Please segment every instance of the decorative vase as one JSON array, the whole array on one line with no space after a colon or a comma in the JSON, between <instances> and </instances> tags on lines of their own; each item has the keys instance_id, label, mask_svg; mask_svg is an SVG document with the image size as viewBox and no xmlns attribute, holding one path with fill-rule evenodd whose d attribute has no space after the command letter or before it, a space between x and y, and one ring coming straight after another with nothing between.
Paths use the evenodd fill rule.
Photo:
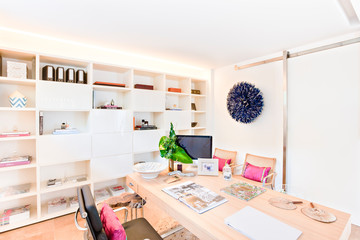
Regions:
<instances>
[{"instance_id":1,"label":"decorative vase","mask_svg":"<svg viewBox=\"0 0 360 240\"><path fill-rule=\"evenodd\" d=\"M175 169L174 160L170 159L169 160L168 171L171 172L173 172Z\"/></svg>"},{"instance_id":2,"label":"decorative vase","mask_svg":"<svg viewBox=\"0 0 360 240\"><path fill-rule=\"evenodd\" d=\"M9 101L12 108L24 108L26 107L27 99L24 95L17 91L14 91L9 97Z\"/></svg>"}]
</instances>

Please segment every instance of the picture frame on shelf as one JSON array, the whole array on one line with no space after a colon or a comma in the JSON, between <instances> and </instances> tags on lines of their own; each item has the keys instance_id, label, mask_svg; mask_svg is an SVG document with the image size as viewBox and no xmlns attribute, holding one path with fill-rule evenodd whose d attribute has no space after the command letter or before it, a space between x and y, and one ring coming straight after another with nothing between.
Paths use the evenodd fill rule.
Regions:
<instances>
[{"instance_id":1,"label":"picture frame on shelf","mask_svg":"<svg viewBox=\"0 0 360 240\"><path fill-rule=\"evenodd\" d=\"M218 171L218 159L206 158L199 158L198 161L198 175L205 175L214 176L218 176L219 172Z\"/></svg>"}]
</instances>

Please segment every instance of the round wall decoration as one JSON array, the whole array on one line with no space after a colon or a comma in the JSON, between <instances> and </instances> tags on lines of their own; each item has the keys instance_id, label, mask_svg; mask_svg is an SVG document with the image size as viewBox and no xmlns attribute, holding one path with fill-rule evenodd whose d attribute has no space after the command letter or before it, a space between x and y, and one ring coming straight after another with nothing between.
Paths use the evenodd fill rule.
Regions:
<instances>
[{"instance_id":1,"label":"round wall decoration","mask_svg":"<svg viewBox=\"0 0 360 240\"><path fill-rule=\"evenodd\" d=\"M227 98L227 107L228 111L232 118L239 122L246 123L250 123L260 115L262 111L264 103L263 102L263 97L261 91L252 84L245 82L239 82L241 83L236 83L233 87L229 92Z\"/></svg>"}]
</instances>

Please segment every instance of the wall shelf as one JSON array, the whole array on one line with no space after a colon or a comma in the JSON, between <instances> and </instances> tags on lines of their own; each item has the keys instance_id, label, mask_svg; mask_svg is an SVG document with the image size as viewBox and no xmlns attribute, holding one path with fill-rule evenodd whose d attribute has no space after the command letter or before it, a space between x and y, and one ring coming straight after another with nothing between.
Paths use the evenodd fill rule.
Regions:
<instances>
[{"instance_id":1,"label":"wall shelf","mask_svg":"<svg viewBox=\"0 0 360 240\"><path fill-rule=\"evenodd\" d=\"M20 223L0 226L0 233L12 229L74 212L77 209L68 207L64 210L48 214L47 207L48 201L61 196L67 197L76 196L76 190L79 186L88 185L94 190L118 184L129 190L125 185L125 176L132 172L133 163L145 161L167 162L159 154L158 145L159 139L168 133L170 122L174 122L175 130L184 134L206 134L206 96L207 80L199 80L184 76L128 67L30 52L0 50L0 55L3 59L0 81L0 118L3 120L0 131L5 132L15 129L30 132L32 136L0 138L0 158L16 155L29 155L33 157L32 164L0 168L0 173L14 185L31 182L30 192L0 198L2 209L31 203L31 218ZM57 67L71 68L85 70L87 77L87 84L80 84L42 80L42 68L46 65ZM14 60L26 63L29 70L28 79L11 78L4 76L7 60ZM68 177L87 174L87 181L72 183L64 183L60 186L48 188L46 184L48 179ZM8 102L8 95L17 90L28 98L27 107L22 109L11 108ZM53 130L60 127L63 122L68 122L70 126L79 130L78 134L52 135ZM156 125L159 129L151 130L134 130L134 125L140 125L143 118L151 125ZM124 88L111 86L93 85L95 81L125 84ZM112 100L123 109L96 109L102 105L109 104ZM154 85L154 91L134 88L135 84ZM39 113L43 115L43 135L39 135ZM190 128L193 119L199 120L201 128ZM181 88L181 93L169 92L167 88ZM202 95L190 94L193 88L200 89ZM196 102L198 111L191 111L191 102ZM172 111L165 108L175 106L183 111ZM8 184L0 184L0 188Z\"/></svg>"}]
</instances>

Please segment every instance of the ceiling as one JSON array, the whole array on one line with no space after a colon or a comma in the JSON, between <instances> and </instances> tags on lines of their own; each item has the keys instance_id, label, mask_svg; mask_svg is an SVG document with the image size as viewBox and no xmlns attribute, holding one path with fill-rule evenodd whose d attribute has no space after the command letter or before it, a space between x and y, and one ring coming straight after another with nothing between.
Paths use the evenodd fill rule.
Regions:
<instances>
[{"instance_id":1,"label":"ceiling","mask_svg":"<svg viewBox=\"0 0 360 240\"><path fill-rule=\"evenodd\" d=\"M83 42L94 45L118 50L206 68L215 68L262 56L340 35L360 31L360 25L350 25L337 0L100 0L31 0L2 0L0 8L0 26L68 40Z\"/></svg>"}]
</instances>

